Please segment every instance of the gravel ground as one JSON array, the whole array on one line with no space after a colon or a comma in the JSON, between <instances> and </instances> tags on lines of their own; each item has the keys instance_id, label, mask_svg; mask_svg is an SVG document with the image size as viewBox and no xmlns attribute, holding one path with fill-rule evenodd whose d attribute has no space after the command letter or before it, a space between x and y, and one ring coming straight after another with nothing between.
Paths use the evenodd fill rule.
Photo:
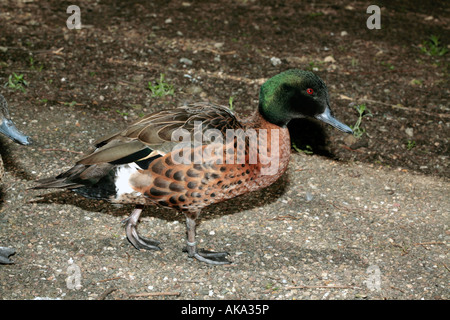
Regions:
<instances>
[{"instance_id":1,"label":"gravel ground","mask_svg":"<svg viewBox=\"0 0 450 320\"><path fill-rule=\"evenodd\" d=\"M292 154L288 171L279 181L267 189L241 197L210 208L203 216L198 235L201 246L215 250L227 249L234 264L227 266L209 266L190 259L182 251L185 235L184 217L169 210L148 207L138 228L142 234L161 241L163 250L159 252L137 251L126 239L121 222L132 210L131 206L116 207L107 203L88 200L69 192L28 190L34 179L48 177L69 168L91 140L126 124L108 122L101 114L89 115L76 106L49 107L36 109L26 103L14 107L13 118L34 119L28 123L16 120L19 128L24 129L36 141L33 146L24 148L2 139L2 154L7 170L3 183L3 202L0 208L0 244L18 250L12 258L16 264L0 266L0 298L8 299L262 299L448 299L449 266L447 245L449 209L449 184L447 180L363 163L342 163L318 156ZM342 134L327 128L328 134Z\"/></svg>"}]
</instances>

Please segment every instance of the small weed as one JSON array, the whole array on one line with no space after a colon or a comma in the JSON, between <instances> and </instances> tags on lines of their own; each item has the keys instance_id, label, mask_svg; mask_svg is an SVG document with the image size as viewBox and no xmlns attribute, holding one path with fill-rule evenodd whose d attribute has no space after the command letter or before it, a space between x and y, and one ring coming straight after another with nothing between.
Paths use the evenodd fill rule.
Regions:
<instances>
[{"instance_id":1,"label":"small weed","mask_svg":"<svg viewBox=\"0 0 450 320\"><path fill-rule=\"evenodd\" d=\"M381 65L385 66L391 70L393 70L396 68L389 62L381 62Z\"/></svg>"},{"instance_id":2,"label":"small weed","mask_svg":"<svg viewBox=\"0 0 450 320\"><path fill-rule=\"evenodd\" d=\"M128 112L120 111L121 110L116 110L117 113L123 117L126 117L130 114Z\"/></svg>"},{"instance_id":3,"label":"small weed","mask_svg":"<svg viewBox=\"0 0 450 320\"><path fill-rule=\"evenodd\" d=\"M276 284L274 283L268 283L267 285L266 283L265 289L267 290L276 291L280 289L276 286Z\"/></svg>"},{"instance_id":4,"label":"small weed","mask_svg":"<svg viewBox=\"0 0 450 320\"><path fill-rule=\"evenodd\" d=\"M423 81L418 79L413 79L410 81L410 85L417 86L418 86L422 85Z\"/></svg>"},{"instance_id":5,"label":"small weed","mask_svg":"<svg viewBox=\"0 0 450 320\"><path fill-rule=\"evenodd\" d=\"M229 102L229 109L232 111L234 111L233 100L234 102L234 97L232 96L230 96L229 100L228 104Z\"/></svg>"},{"instance_id":6,"label":"small weed","mask_svg":"<svg viewBox=\"0 0 450 320\"><path fill-rule=\"evenodd\" d=\"M373 116L367 108L365 104L360 104L362 105L357 105L353 107L358 111L359 116L354 126L349 126L353 129L353 134L356 138L360 138L367 131L363 128L361 128L362 118L369 116Z\"/></svg>"},{"instance_id":7,"label":"small weed","mask_svg":"<svg viewBox=\"0 0 450 320\"><path fill-rule=\"evenodd\" d=\"M309 14L308 15L309 18L313 18L321 16L325 15L324 14L323 12L313 12Z\"/></svg>"},{"instance_id":8,"label":"small weed","mask_svg":"<svg viewBox=\"0 0 450 320\"><path fill-rule=\"evenodd\" d=\"M296 152L297 151L298 153L313 154L313 150L311 146L306 144L305 149L300 149L300 148L296 146L295 142L292 142L292 146Z\"/></svg>"},{"instance_id":9,"label":"small weed","mask_svg":"<svg viewBox=\"0 0 450 320\"><path fill-rule=\"evenodd\" d=\"M32 56L31 55L29 60L30 62L30 68L31 70L35 70L39 71L39 72L43 70L43 64L41 64L38 66L37 67L36 62Z\"/></svg>"},{"instance_id":10,"label":"small weed","mask_svg":"<svg viewBox=\"0 0 450 320\"><path fill-rule=\"evenodd\" d=\"M319 71L321 67L321 65L324 63L321 61L312 61L309 63L309 67L308 65L307 70L312 71Z\"/></svg>"},{"instance_id":11,"label":"small weed","mask_svg":"<svg viewBox=\"0 0 450 320\"><path fill-rule=\"evenodd\" d=\"M24 94L26 91L26 89L24 87L28 86L28 82L24 79L24 75L22 74L18 75L15 73L13 73L13 74L9 76L8 81L9 82L5 83L4 87L8 87L15 90L21 90Z\"/></svg>"},{"instance_id":12,"label":"small weed","mask_svg":"<svg viewBox=\"0 0 450 320\"><path fill-rule=\"evenodd\" d=\"M152 93L152 97L163 97L167 95L173 96L174 94L174 86L165 82L165 75L161 73L159 81L156 82L158 83L154 85L150 82L148 82L148 88Z\"/></svg>"},{"instance_id":13,"label":"small weed","mask_svg":"<svg viewBox=\"0 0 450 320\"><path fill-rule=\"evenodd\" d=\"M406 147L408 151L412 150L416 145L416 142L412 140L408 140L406 144Z\"/></svg>"},{"instance_id":14,"label":"small weed","mask_svg":"<svg viewBox=\"0 0 450 320\"><path fill-rule=\"evenodd\" d=\"M73 102L63 102L64 107L65 106L69 106L72 107L76 105L78 103L75 101L71 101Z\"/></svg>"},{"instance_id":15,"label":"small weed","mask_svg":"<svg viewBox=\"0 0 450 320\"><path fill-rule=\"evenodd\" d=\"M423 42L421 47L420 47L422 52L430 56L441 56L445 55L448 51L448 49L443 46L440 41L439 36L433 35L431 35L428 40L427 40Z\"/></svg>"}]
</instances>

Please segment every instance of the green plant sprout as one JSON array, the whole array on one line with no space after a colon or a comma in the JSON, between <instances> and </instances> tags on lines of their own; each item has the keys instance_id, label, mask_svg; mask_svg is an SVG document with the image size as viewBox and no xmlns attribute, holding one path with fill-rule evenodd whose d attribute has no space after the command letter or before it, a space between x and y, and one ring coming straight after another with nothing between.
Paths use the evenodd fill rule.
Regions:
<instances>
[{"instance_id":1,"label":"green plant sprout","mask_svg":"<svg viewBox=\"0 0 450 320\"><path fill-rule=\"evenodd\" d=\"M148 82L148 88L152 93L152 98L155 97L163 97L167 95L173 96L174 94L174 86L165 82L165 75L161 73L159 81L154 85L150 82Z\"/></svg>"},{"instance_id":2,"label":"green plant sprout","mask_svg":"<svg viewBox=\"0 0 450 320\"><path fill-rule=\"evenodd\" d=\"M367 131L363 128L361 128L362 118L369 116L373 116L367 108L365 104L361 104L353 107L358 111L359 115L355 125L351 126L349 126L353 129L353 134L356 138L360 138Z\"/></svg>"},{"instance_id":3,"label":"green plant sprout","mask_svg":"<svg viewBox=\"0 0 450 320\"><path fill-rule=\"evenodd\" d=\"M24 75L23 74L17 75L17 74L13 72L13 74L9 76L8 81L9 82L5 83L4 87L8 87L15 90L21 90L24 94L26 91L24 87L28 86L28 82L24 79Z\"/></svg>"},{"instance_id":4,"label":"green plant sprout","mask_svg":"<svg viewBox=\"0 0 450 320\"><path fill-rule=\"evenodd\" d=\"M416 145L416 142L412 140L408 140L406 146L407 150L409 151L413 149Z\"/></svg>"},{"instance_id":5,"label":"green plant sprout","mask_svg":"<svg viewBox=\"0 0 450 320\"><path fill-rule=\"evenodd\" d=\"M116 110L117 113L123 117L127 117L129 114L128 112L119 110Z\"/></svg>"},{"instance_id":6,"label":"green plant sprout","mask_svg":"<svg viewBox=\"0 0 450 320\"><path fill-rule=\"evenodd\" d=\"M390 69L390 70L394 70L396 68L389 62L381 62L381 66L382 65Z\"/></svg>"},{"instance_id":7,"label":"green plant sprout","mask_svg":"<svg viewBox=\"0 0 450 320\"><path fill-rule=\"evenodd\" d=\"M63 102L61 103L65 106L69 106L72 107L76 105L77 103L76 101L72 101L70 102Z\"/></svg>"},{"instance_id":8,"label":"green plant sprout","mask_svg":"<svg viewBox=\"0 0 450 320\"><path fill-rule=\"evenodd\" d=\"M427 40L423 42L421 47L420 47L422 52L430 56L441 56L445 55L448 51L447 47L446 49L441 43L439 36L433 35L431 35L428 40Z\"/></svg>"},{"instance_id":9,"label":"green plant sprout","mask_svg":"<svg viewBox=\"0 0 450 320\"><path fill-rule=\"evenodd\" d=\"M234 97L232 96L230 96L229 101L229 109L232 111L234 111L233 100L234 102Z\"/></svg>"},{"instance_id":10,"label":"green plant sprout","mask_svg":"<svg viewBox=\"0 0 450 320\"><path fill-rule=\"evenodd\" d=\"M324 14L323 12L311 12L313 13L309 13L308 16L309 18L313 18L321 16L325 15Z\"/></svg>"},{"instance_id":11,"label":"green plant sprout","mask_svg":"<svg viewBox=\"0 0 450 320\"><path fill-rule=\"evenodd\" d=\"M319 71L323 63L322 61L312 61L310 62L309 63L309 67L308 65L307 70L312 71Z\"/></svg>"},{"instance_id":12,"label":"green plant sprout","mask_svg":"<svg viewBox=\"0 0 450 320\"><path fill-rule=\"evenodd\" d=\"M295 151L299 153L312 154L313 154L313 150L311 146L306 144L305 149L301 149L294 143L296 142L292 142L292 146Z\"/></svg>"},{"instance_id":13,"label":"green plant sprout","mask_svg":"<svg viewBox=\"0 0 450 320\"><path fill-rule=\"evenodd\" d=\"M29 57L30 65L30 69L33 70L42 71L44 66L42 65L44 64L40 64L38 67L36 64L36 62L32 56Z\"/></svg>"}]
</instances>

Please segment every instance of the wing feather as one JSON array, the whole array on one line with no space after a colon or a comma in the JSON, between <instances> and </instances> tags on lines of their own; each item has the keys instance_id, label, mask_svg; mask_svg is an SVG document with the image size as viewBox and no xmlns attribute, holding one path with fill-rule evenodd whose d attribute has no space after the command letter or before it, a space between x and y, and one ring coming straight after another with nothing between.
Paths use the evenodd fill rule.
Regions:
<instances>
[{"instance_id":1,"label":"wing feather","mask_svg":"<svg viewBox=\"0 0 450 320\"><path fill-rule=\"evenodd\" d=\"M191 141L195 141L193 137L197 121L201 122L203 132L209 129L218 129L225 135L226 130L243 128L235 116L227 107L202 103L196 103L176 109L159 111L148 115L132 124L125 130L108 135L96 141L93 148L89 150L83 158L79 160L74 167L54 178L39 180L40 185L34 188L79 188L86 185L93 185L110 175L113 168L117 165L135 162L142 168L147 168L151 162L170 152L178 142L172 140L173 133L180 128L187 130L191 136Z\"/></svg>"},{"instance_id":2,"label":"wing feather","mask_svg":"<svg viewBox=\"0 0 450 320\"><path fill-rule=\"evenodd\" d=\"M164 110L150 114L132 124L126 129L120 132L104 137L95 142L97 149L83 158L78 162L87 165L104 162L113 163L124 163L120 160L126 158L127 162L132 162L140 160L155 152L164 155L167 151L167 146L173 145L172 136L177 129L183 129L190 133L192 142L196 121L201 122L201 127L203 132L209 129L218 129L225 135L226 129L235 129L242 128L242 126L234 115L227 107L202 103L197 103L170 110Z\"/></svg>"}]
</instances>

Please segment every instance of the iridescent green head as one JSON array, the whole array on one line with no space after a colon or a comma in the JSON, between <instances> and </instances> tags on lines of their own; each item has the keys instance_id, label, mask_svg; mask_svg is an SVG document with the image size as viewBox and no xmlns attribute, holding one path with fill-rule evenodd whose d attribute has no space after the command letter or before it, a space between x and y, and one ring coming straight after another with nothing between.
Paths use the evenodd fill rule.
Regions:
<instances>
[{"instance_id":1,"label":"iridescent green head","mask_svg":"<svg viewBox=\"0 0 450 320\"><path fill-rule=\"evenodd\" d=\"M297 118L301 118L308 117L315 118L329 124L346 133L352 133L351 128L340 122L332 116L329 99L328 90L324 82L318 76L311 72L296 69L292 69L281 73L267 80L261 87L259 99L259 111L266 120L281 127L286 127L290 120Z\"/></svg>"}]
</instances>

